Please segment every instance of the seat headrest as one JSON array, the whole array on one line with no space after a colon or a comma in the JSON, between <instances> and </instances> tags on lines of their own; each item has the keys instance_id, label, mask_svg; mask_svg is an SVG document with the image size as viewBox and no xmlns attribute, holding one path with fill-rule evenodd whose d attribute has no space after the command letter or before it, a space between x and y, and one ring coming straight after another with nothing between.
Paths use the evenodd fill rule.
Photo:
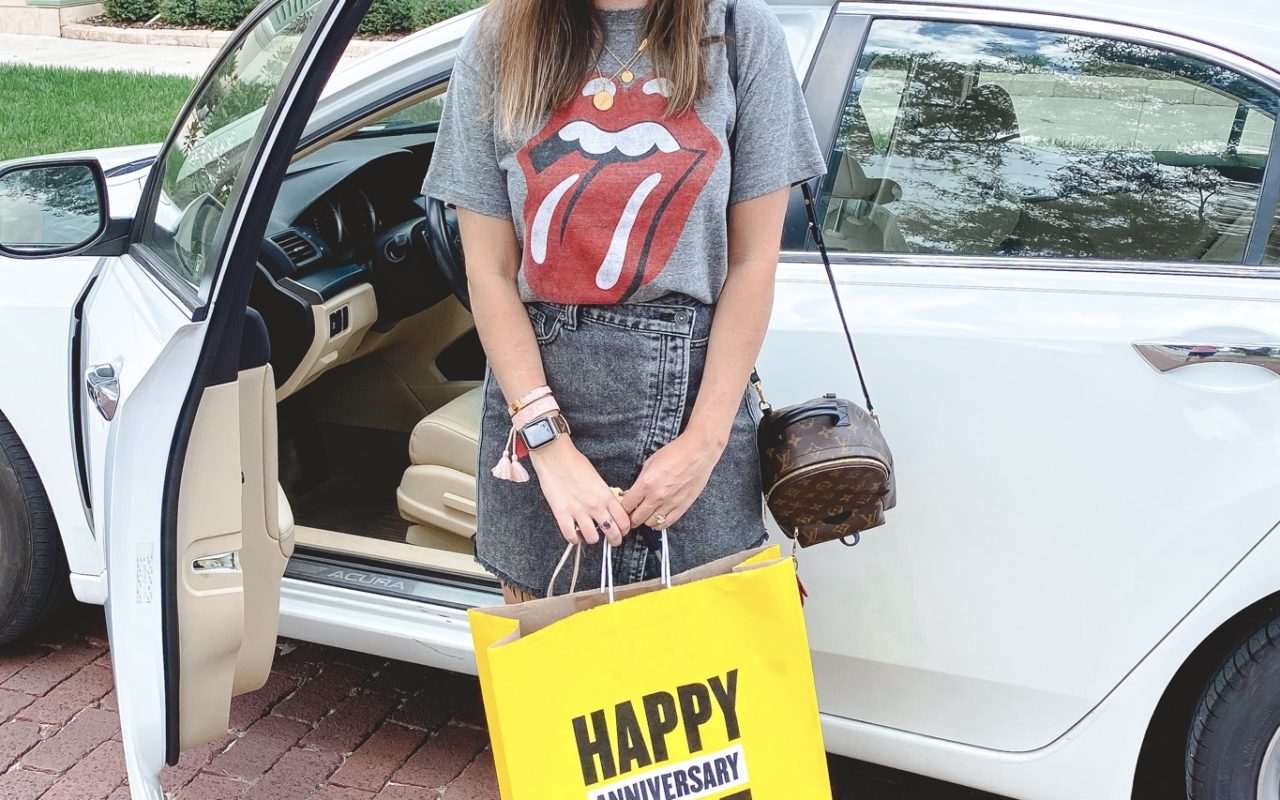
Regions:
<instances>
[{"instance_id":1,"label":"seat headrest","mask_svg":"<svg viewBox=\"0 0 1280 800\"><path fill-rule=\"evenodd\" d=\"M1006 142L1020 135L1014 102L1007 90L997 84L983 84L973 88L966 93L942 91L934 81L917 83L919 90L910 93L917 95L916 102L904 109L899 145L909 147L914 144L951 143L993 144Z\"/></svg>"},{"instance_id":2,"label":"seat headrest","mask_svg":"<svg viewBox=\"0 0 1280 800\"><path fill-rule=\"evenodd\" d=\"M957 116L963 120L962 133L966 141L987 142L1003 142L1018 137L1020 132L1015 108L1010 94L1004 87L994 84L982 84L971 91L961 107L961 113Z\"/></svg>"}]
</instances>

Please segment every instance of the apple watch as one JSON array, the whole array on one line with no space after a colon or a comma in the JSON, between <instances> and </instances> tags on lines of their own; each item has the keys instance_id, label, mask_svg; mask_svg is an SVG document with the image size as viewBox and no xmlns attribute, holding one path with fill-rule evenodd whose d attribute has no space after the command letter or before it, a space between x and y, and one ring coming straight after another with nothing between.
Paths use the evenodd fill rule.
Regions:
<instances>
[{"instance_id":1,"label":"apple watch","mask_svg":"<svg viewBox=\"0 0 1280 800\"><path fill-rule=\"evenodd\" d=\"M570 434L570 428L568 422L562 415L556 413L534 420L520 429L520 434L526 445L531 450L536 449L549 443L562 434Z\"/></svg>"}]
</instances>

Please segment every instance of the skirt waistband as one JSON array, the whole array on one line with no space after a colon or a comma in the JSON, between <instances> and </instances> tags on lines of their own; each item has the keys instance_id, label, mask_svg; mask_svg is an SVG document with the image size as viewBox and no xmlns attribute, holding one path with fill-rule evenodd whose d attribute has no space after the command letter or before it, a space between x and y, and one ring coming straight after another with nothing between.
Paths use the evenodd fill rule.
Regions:
<instances>
[{"instance_id":1,"label":"skirt waistband","mask_svg":"<svg viewBox=\"0 0 1280 800\"><path fill-rule=\"evenodd\" d=\"M669 293L653 300L643 302L607 305L570 304L545 301L530 301L525 304L535 316L539 316L546 324L557 323L565 330L576 330L582 322L589 321L631 330L667 334L696 339L707 337L714 306L683 294Z\"/></svg>"}]
</instances>

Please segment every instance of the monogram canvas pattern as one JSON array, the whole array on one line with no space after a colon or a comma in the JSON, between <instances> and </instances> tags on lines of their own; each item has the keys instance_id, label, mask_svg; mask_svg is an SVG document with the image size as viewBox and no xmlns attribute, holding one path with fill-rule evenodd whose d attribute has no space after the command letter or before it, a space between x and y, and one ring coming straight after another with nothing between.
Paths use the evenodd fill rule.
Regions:
<instances>
[{"instance_id":1,"label":"monogram canvas pattern","mask_svg":"<svg viewBox=\"0 0 1280 800\"><path fill-rule=\"evenodd\" d=\"M896 492L892 468L892 456L877 422L863 408L847 400L828 397L770 412L762 419L758 433L762 476L768 508L784 532L796 539L802 547L846 537L883 524L885 511L896 505ZM806 412L834 405L840 409L841 414L825 413L803 416Z\"/></svg>"}]
</instances>

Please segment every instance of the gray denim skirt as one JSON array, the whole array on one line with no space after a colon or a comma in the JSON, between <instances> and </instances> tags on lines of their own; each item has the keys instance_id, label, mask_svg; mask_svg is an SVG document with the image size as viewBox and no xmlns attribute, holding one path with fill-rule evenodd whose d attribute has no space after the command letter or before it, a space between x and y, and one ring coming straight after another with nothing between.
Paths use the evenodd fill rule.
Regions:
<instances>
[{"instance_id":1,"label":"gray denim skirt","mask_svg":"<svg viewBox=\"0 0 1280 800\"><path fill-rule=\"evenodd\" d=\"M680 294L669 294L650 302L602 306L531 302L525 304L540 348L546 379L571 427L575 446L591 461L607 484L627 489L635 481L646 458L678 435L686 425L701 383L714 307ZM525 459L530 481L519 483L494 478L490 471L502 452L511 425L506 401L490 369L486 367L477 477L476 560L505 584L535 596L544 596L566 545L540 487L535 468ZM668 527L672 573L676 573L761 544L766 537L759 459L755 436L759 413L749 384L744 391L726 446L701 495L678 521ZM656 577L658 536L646 526L639 526L613 552L614 582L622 584ZM583 546L578 589L598 584L603 546ZM557 577L556 594L569 591L569 568Z\"/></svg>"}]
</instances>

